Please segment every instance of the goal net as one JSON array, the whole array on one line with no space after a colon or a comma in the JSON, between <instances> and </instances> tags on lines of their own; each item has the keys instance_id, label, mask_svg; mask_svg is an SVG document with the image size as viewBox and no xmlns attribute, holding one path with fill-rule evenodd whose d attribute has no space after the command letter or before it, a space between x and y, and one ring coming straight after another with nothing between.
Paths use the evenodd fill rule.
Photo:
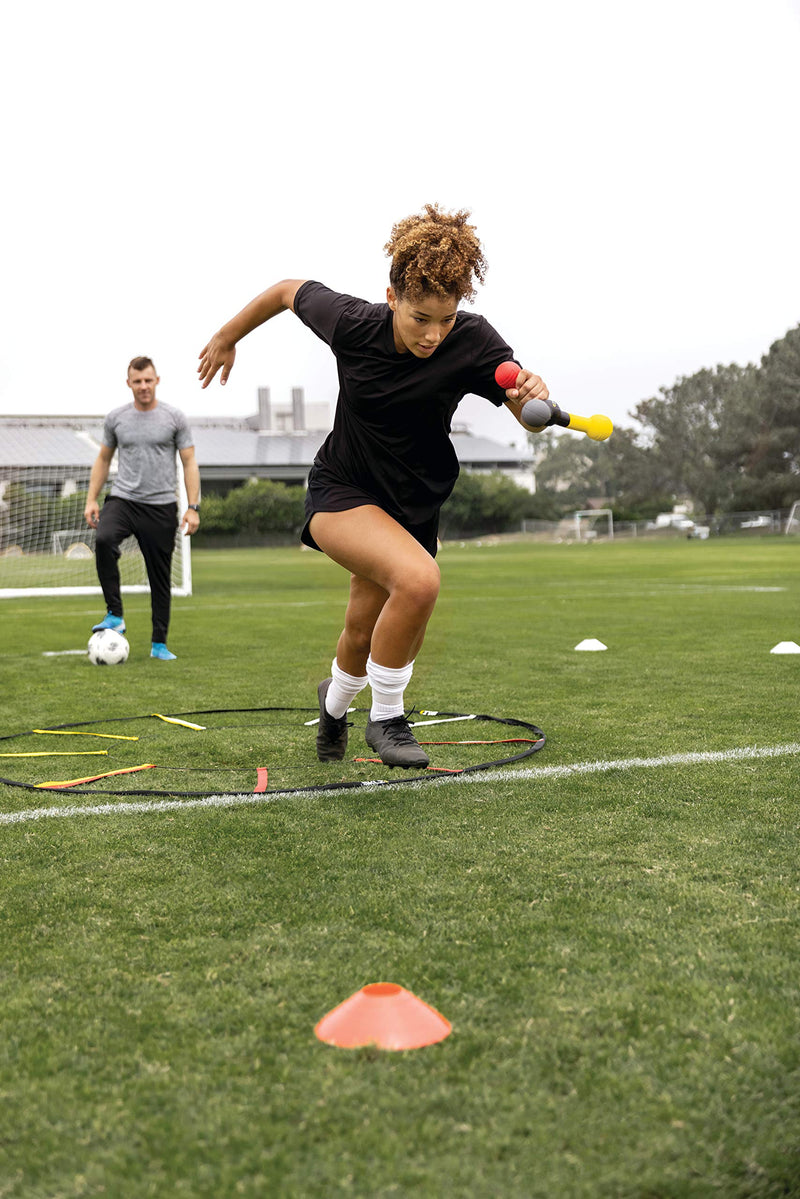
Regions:
<instances>
[{"instance_id":1,"label":"goal net","mask_svg":"<svg viewBox=\"0 0 800 1199\"><path fill-rule=\"evenodd\" d=\"M602 535L612 540L614 535L613 522L613 514L611 509L593 509L574 512L574 519L575 535L578 540L593 540Z\"/></svg>"},{"instance_id":2,"label":"goal net","mask_svg":"<svg viewBox=\"0 0 800 1199\"><path fill-rule=\"evenodd\" d=\"M87 526L83 516L86 500L90 466L50 465L32 467L0 466L0 597L52 595L101 595L94 562L95 532ZM120 574L123 593L149 592L146 568L136 540L130 537L121 544ZM176 532L172 569L172 595L191 595L191 569L190 540L178 528ZM179 468L179 511L185 511L186 497Z\"/></svg>"},{"instance_id":3,"label":"goal net","mask_svg":"<svg viewBox=\"0 0 800 1199\"><path fill-rule=\"evenodd\" d=\"M800 501L795 501L793 504L788 516L785 529L785 534L800 534Z\"/></svg>"}]
</instances>

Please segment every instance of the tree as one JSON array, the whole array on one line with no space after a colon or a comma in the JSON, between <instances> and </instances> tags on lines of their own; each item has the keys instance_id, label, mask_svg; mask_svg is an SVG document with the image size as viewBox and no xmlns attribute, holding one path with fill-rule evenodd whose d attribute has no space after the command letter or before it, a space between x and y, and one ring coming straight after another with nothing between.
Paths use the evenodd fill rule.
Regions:
<instances>
[{"instance_id":1,"label":"tree","mask_svg":"<svg viewBox=\"0 0 800 1199\"><path fill-rule=\"evenodd\" d=\"M685 496L691 499L697 512L713 513L729 505L741 467L736 449L740 442L740 426L743 413L757 405L756 367L733 365L704 369L691 376L679 378L671 388L660 388L661 397L642 401L633 412L641 424L650 459L661 488L677 498Z\"/></svg>"},{"instance_id":2,"label":"tree","mask_svg":"<svg viewBox=\"0 0 800 1199\"><path fill-rule=\"evenodd\" d=\"M538 490L557 497L563 511L586 507L591 498L606 497L609 483L608 455L602 453L601 443L591 442L586 436L549 431L529 435L535 451L534 471Z\"/></svg>"},{"instance_id":3,"label":"tree","mask_svg":"<svg viewBox=\"0 0 800 1199\"><path fill-rule=\"evenodd\" d=\"M548 432L530 437L536 452L536 477L540 488L556 495L565 509L585 507L598 499L626 518L651 516L681 499L691 499L696 512L707 514L746 509L787 507L800 496L800 326L772 345L759 366L720 365L679 379L670 387L662 387L659 396L641 401L631 414L639 424L639 431L617 428L608 442L594 443L585 438Z\"/></svg>"},{"instance_id":4,"label":"tree","mask_svg":"<svg viewBox=\"0 0 800 1199\"><path fill-rule=\"evenodd\" d=\"M754 397L746 396L732 425L731 452L738 469L732 496L734 508L784 508L800 497L800 326L773 344L762 359L757 374L757 386Z\"/></svg>"},{"instance_id":5,"label":"tree","mask_svg":"<svg viewBox=\"0 0 800 1199\"><path fill-rule=\"evenodd\" d=\"M531 494L498 471L482 474L462 470L451 495L442 508L440 526L441 536L446 537L503 532L519 528L521 520L530 515Z\"/></svg>"},{"instance_id":6,"label":"tree","mask_svg":"<svg viewBox=\"0 0 800 1199\"><path fill-rule=\"evenodd\" d=\"M550 430L543 434L531 434L530 439L534 447L537 491L557 496L563 512L585 507L591 502L602 501L602 506L637 506L652 497L654 488L653 465L647 453L637 442L637 435L632 429L618 428L607 442L595 442L582 435L564 434Z\"/></svg>"}]
</instances>

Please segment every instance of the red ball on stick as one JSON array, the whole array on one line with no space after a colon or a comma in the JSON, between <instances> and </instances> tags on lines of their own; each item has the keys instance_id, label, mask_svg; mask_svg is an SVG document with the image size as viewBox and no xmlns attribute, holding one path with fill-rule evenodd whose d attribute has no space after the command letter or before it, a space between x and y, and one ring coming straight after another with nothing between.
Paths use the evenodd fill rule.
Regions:
<instances>
[{"instance_id":1,"label":"red ball on stick","mask_svg":"<svg viewBox=\"0 0 800 1199\"><path fill-rule=\"evenodd\" d=\"M508 361L500 364L495 371L495 379L498 385L505 390L507 390L515 388L517 378L522 369L516 362Z\"/></svg>"}]
</instances>

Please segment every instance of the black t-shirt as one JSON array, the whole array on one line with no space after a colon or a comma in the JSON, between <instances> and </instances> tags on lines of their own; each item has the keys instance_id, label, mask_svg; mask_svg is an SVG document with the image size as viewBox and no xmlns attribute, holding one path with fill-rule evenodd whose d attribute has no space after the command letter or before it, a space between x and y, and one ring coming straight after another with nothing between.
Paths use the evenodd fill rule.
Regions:
<instances>
[{"instance_id":1,"label":"black t-shirt","mask_svg":"<svg viewBox=\"0 0 800 1199\"><path fill-rule=\"evenodd\" d=\"M298 289L293 306L298 317L330 346L338 362L339 394L333 429L316 456L314 471L334 483L348 484L369 494L391 515L417 524L435 515L452 490L460 468L450 437L452 415L465 394L478 394L499 407L506 401L505 391L496 384L493 371L501 362L515 357L511 349L485 319L471 312L458 311L454 325L431 357L423 359L395 350L392 310L387 303L375 304L330 290L319 282L307 281Z\"/></svg>"}]
</instances>

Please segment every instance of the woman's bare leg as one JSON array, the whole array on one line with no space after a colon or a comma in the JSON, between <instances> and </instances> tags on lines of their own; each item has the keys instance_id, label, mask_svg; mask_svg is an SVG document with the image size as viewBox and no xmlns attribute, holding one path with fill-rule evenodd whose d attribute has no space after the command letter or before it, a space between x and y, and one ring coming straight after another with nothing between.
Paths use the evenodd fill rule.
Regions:
<instances>
[{"instance_id":1,"label":"woman's bare leg","mask_svg":"<svg viewBox=\"0 0 800 1199\"><path fill-rule=\"evenodd\" d=\"M315 513L310 528L316 544L330 557L351 572L350 594L343 631L338 641L335 667L360 680L366 672L372 689L372 706L365 734L366 740L386 764L422 769L429 764L428 756L416 741L403 713L403 693L410 679L414 659L421 645L439 590L439 571L433 558L409 533L377 507L364 506L341 513ZM317 753L321 758L320 737L327 743L329 722L322 709Z\"/></svg>"},{"instance_id":2,"label":"woman's bare leg","mask_svg":"<svg viewBox=\"0 0 800 1199\"><path fill-rule=\"evenodd\" d=\"M369 654L383 666L398 668L412 662L421 647L428 622L438 597L440 578L438 566L429 553L399 524L376 506L363 506L338 513L317 513L312 518L310 529L316 543L325 554L351 572L351 589L344 627L337 650L337 659L342 669L355 676L364 675Z\"/></svg>"}]
</instances>

